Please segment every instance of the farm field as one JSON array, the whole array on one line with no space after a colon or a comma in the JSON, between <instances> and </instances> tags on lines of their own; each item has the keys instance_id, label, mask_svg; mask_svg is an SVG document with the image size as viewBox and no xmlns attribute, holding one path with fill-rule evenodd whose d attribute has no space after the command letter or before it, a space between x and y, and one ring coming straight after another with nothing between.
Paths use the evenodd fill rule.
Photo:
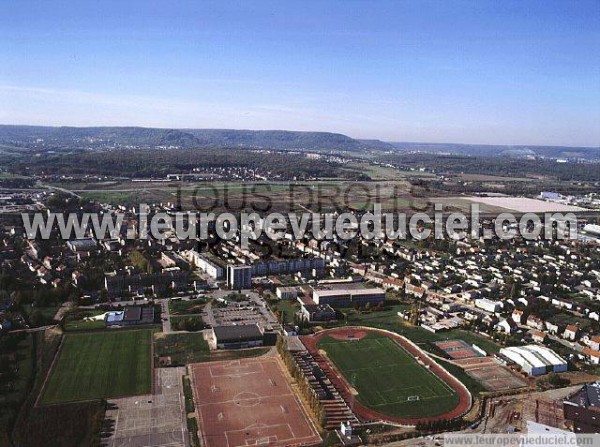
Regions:
<instances>
[{"instance_id":1,"label":"farm field","mask_svg":"<svg viewBox=\"0 0 600 447\"><path fill-rule=\"evenodd\" d=\"M394 417L418 417L435 416L452 411L459 404L459 396L452 388L422 365L393 339L380 334L370 333L362 338L353 340L347 340L326 336L319 341L318 348L324 350L329 358L343 375L348 383L357 393L357 400L367 407L383 414Z\"/></svg>"},{"instance_id":2,"label":"farm field","mask_svg":"<svg viewBox=\"0 0 600 447\"><path fill-rule=\"evenodd\" d=\"M152 330L126 330L128 331L70 334L66 335L41 397L41 403L45 404L101 398L105 398L150 393L152 382L151 352Z\"/></svg>"},{"instance_id":3,"label":"farm field","mask_svg":"<svg viewBox=\"0 0 600 447\"><path fill-rule=\"evenodd\" d=\"M348 169L369 175L373 181L382 180L403 180L410 177L427 178L434 178L435 174L417 171L403 170L398 169L366 162L351 162L346 165L345 169Z\"/></svg>"},{"instance_id":4,"label":"farm field","mask_svg":"<svg viewBox=\"0 0 600 447\"><path fill-rule=\"evenodd\" d=\"M139 203L175 202L180 199L183 209L209 210L213 211L238 210L253 210L252 205L273 211L293 211L302 212L308 209L314 211L331 211L338 207L351 207L368 210L372 210L375 203L381 203L383 211L407 210L416 203L420 206L428 200L423 197L413 197L414 192L402 176L397 179L387 179L387 172L384 180L360 183L341 180L319 181L313 183L297 182L216 182L204 183L177 182L159 183L126 181L105 183L75 184L67 183L54 185L69 190L85 199L118 205L139 205Z\"/></svg>"},{"instance_id":5,"label":"farm field","mask_svg":"<svg viewBox=\"0 0 600 447\"><path fill-rule=\"evenodd\" d=\"M585 211L585 208L575 206L535 199L522 197L466 197L467 200L477 203L524 213L530 212L534 213L551 212L568 212Z\"/></svg>"}]
</instances>

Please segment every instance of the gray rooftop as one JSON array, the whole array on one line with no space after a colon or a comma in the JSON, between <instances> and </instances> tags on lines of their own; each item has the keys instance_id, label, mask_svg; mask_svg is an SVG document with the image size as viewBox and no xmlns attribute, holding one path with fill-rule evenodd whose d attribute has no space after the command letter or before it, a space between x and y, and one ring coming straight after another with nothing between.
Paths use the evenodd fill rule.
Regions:
<instances>
[{"instance_id":1,"label":"gray rooftop","mask_svg":"<svg viewBox=\"0 0 600 447\"><path fill-rule=\"evenodd\" d=\"M263 334L258 325L256 324L249 324L245 325L215 326L213 330L217 339L217 342L221 343L226 342L237 342L249 340L253 340L262 338Z\"/></svg>"},{"instance_id":2,"label":"gray rooftop","mask_svg":"<svg viewBox=\"0 0 600 447\"><path fill-rule=\"evenodd\" d=\"M570 398L569 397L568 402L572 403L581 407L588 408L595 408L600 409L600 383L595 383L593 384L586 384Z\"/></svg>"}]
</instances>

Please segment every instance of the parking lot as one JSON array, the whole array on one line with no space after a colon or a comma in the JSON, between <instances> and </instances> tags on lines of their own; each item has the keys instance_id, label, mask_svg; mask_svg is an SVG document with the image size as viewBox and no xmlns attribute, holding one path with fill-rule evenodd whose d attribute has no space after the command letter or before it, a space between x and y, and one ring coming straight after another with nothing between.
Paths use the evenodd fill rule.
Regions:
<instances>
[{"instance_id":1,"label":"parking lot","mask_svg":"<svg viewBox=\"0 0 600 447\"><path fill-rule=\"evenodd\" d=\"M210 306L207 305L205 309L206 314L204 317L206 323L214 326L229 325L257 324L262 328L274 328L279 324L266 306L265 302L257 293L248 292L245 299L231 300L227 300L227 295L223 294L219 295L215 293L215 298L221 298L226 300L227 304L215 300Z\"/></svg>"}]
</instances>

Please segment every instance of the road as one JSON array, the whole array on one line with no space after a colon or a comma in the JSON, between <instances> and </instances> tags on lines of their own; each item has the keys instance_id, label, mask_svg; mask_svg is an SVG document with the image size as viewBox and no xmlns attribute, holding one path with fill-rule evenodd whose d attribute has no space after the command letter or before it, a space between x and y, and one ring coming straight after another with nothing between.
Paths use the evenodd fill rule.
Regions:
<instances>
[{"instance_id":1,"label":"road","mask_svg":"<svg viewBox=\"0 0 600 447\"><path fill-rule=\"evenodd\" d=\"M210 327L212 327L216 326L216 321L214 317L214 314L212 310L212 303L208 302L205 307L204 310L206 313L205 317L206 323L210 325Z\"/></svg>"},{"instance_id":2,"label":"road","mask_svg":"<svg viewBox=\"0 0 600 447\"><path fill-rule=\"evenodd\" d=\"M163 333L170 333L172 332L170 319L169 306L169 300L167 299L164 299L160 300L161 307L161 311L162 329Z\"/></svg>"},{"instance_id":3,"label":"road","mask_svg":"<svg viewBox=\"0 0 600 447\"><path fill-rule=\"evenodd\" d=\"M81 200L82 197L76 193L70 190L63 188L55 186L43 184L42 186L48 189L59 191L77 198Z\"/></svg>"},{"instance_id":4,"label":"road","mask_svg":"<svg viewBox=\"0 0 600 447\"><path fill-rule=\"evenodd\" d=\"M33 333L43 331L56 327L56 325L46 325L48 326L44 326L32 328L19 329L10 331L10 334L27 333Z\"/></svg>"},{"instance_id":5,"label":"road","mask_svg":"<svg viewBox=\"0 0 600 447\"><path fill-rule=\"evenodd\" d=\"M549 334L548 333L548 337L552 340L557 342L570 349L574 350L578 352L582 352L584 348L583 346L576 342L572 342L561 338L555 335Z\"/></svg>"}]
</instances>

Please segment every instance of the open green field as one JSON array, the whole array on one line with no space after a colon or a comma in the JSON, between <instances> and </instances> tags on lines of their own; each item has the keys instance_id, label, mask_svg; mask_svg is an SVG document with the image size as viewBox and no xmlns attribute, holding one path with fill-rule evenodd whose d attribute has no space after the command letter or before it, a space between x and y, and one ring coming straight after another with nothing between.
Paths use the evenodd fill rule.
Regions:
<instances>
[{"instance_id":1,"label":"open green field","mask_svg":"<svg viewBox=\"0 0 600 447\"><path fill-rule=\"evenodd\" d=\"M86 311L78 311L75 315L74 313L66 315L64 322L64 331L97 330L106 329L104 319L98 320L87 320L86 317L92 317L104 314L106 312L99 310L90 310Z\"/></svg>"},{"instance_id":2,"label":"open green field","mask_svg":"<svg viewBox=\"0 0 600 447\"><path fill-rule=\"evenodd\" d=\"M429 178L434 178L435 174L417 171L403 170L375 164L368 162L352 162L345 165L345 169L351 170L366 174L374 181L381 180L402 180L410 177Z\"/></svg>"},{"instance_id":3,"label":"open green field","mask_svg":"<svg viewBox=\"0 0 600 447\"><path fill-rule=\"evenodd\" d=\"M388 310L365 312L356 312L350 309L347 313L347 324L357 326L365 326L387 330L394 332L407 338L424 350L429 351L433 351L429 343L452 339L461 339L470 344L474 344L491 354L499 352L500 346L491 339L467 330L457 329L439 333L432 333L418 326L414 326L408 323L398 316L396 312L406 310L409 306L405 304L393 306Z\"/></svg>"},{"instance_id":4,"label":"open green field","mask_svg":"<svg viewBox=\"0 0 600 447\"><path fill-rule=\"evenodd\" d=\"M157 183L124 181L83 184L63 183L55 186L66 189L88 200L94 200L104 203L134 205L142 203L174 202L180 198L183 209L193 209L217 211L232 210L253 210L253 205L273 211L291 211L304 212L307 208L314 211L331 211L338 207L351 207L368 210L372 210L375 203L380 203L385 211L407 210L413 205L427 201L423 198L415 198L411 187L405 178L408 174L413 177L415 173L401 173L390 168L373 167L376 181L358 183L341 180L312 182L199 182L195 183L183 182ZM363 172L364 166L359 166L359 171Z\"/></svg>"},{"instance_id":5,"label":"open green field","mask_svg":"<svg viewBox=\"0 0 600 447\"><path fill-rule=\"evenodd\" d=\"M157 333L154 335L155 341L155 355L157 358L163 356L169 356L173 365L185 365L191 363L210 361L211 353L207 342L202 333L183 333L171 334Z\"/></svg>"},{"instance_id":6,"label":"open green field","mask_svg":"<svg viewBox=\"0 0 600 447\"><path fill-rule=\"evenodd\" d=\"M296 312L301 308L298 302L293 300L278 300L271 305L271 311L280 313L282 323L293 324L294 322L294 316Z\"/></svg>"},{"instance_id":7,"label":"open green field","mask_svg":"<svg viewBox=\"0 0 600 447\"><path fill-rule=\"evenodd\" d=\"M33 335L22 335L3 335L4 339L0 345L0 361L4 368L8 367L9 369L16 368L15 375L9 374L3 378L0 394L0 446L11 446L9 438L11 428L20 406L30 389L34 373L34 356Z\"/></svg>"},{"instance_id":8,"label":"open green field","mask_svg":"<svg viewBox=\"0 0 600 447\"><path fill-rule=\"evenodd\" d=\"M206 304L207 300L200 298L201 299L187 300L170 300L168 306L169 304L169 311L171 315L188 315L201 314L203 311Z\"/></svg>"},{"instance_id":9,"label":"open green field","mask_svg":"<svg viewBox=\"0 0 600 447\"><path fill-rule=\"evenodd\" d=\"M154 334L155 344L154 354L156 359L156 364L158 367L158 358L164 356L170 356L172 366L181 366L193 363L197 363L224 360L234 360L242 358L257 357L266 354L271 348L265 347L235 350L225 350L211 351L207 342L202 333L197 332L195 333L182 333L170 334L158 333Z\"/></svg>"},{"instance_id":10,"label":"open green field","mask_svg":"<svg viewBox=\"0 0 600 447\"><path fill-rule=\"evenodd\" d=\"M318 347L324 350L349 383L358 393L357 399L366 406L385 415L396 417L415 417L434 416L448 412L455 408L459 401L458 395L438 377L421 365L395 341L383 335L371 333L359 340L348 341L325 337L319 342Z\"/></svg>"},{"instance_id":11,"label":"open green field","mask_svg":"<svg viewBox=\"0 0 600 447\"><path fill-rule=\"evenodd\" d=\"M152 330L128 330L126 331L67 334L45 387L41 399L42 404L142 394L151 392L152 377L151 356Z\"/></svg>"}]
</instances>

